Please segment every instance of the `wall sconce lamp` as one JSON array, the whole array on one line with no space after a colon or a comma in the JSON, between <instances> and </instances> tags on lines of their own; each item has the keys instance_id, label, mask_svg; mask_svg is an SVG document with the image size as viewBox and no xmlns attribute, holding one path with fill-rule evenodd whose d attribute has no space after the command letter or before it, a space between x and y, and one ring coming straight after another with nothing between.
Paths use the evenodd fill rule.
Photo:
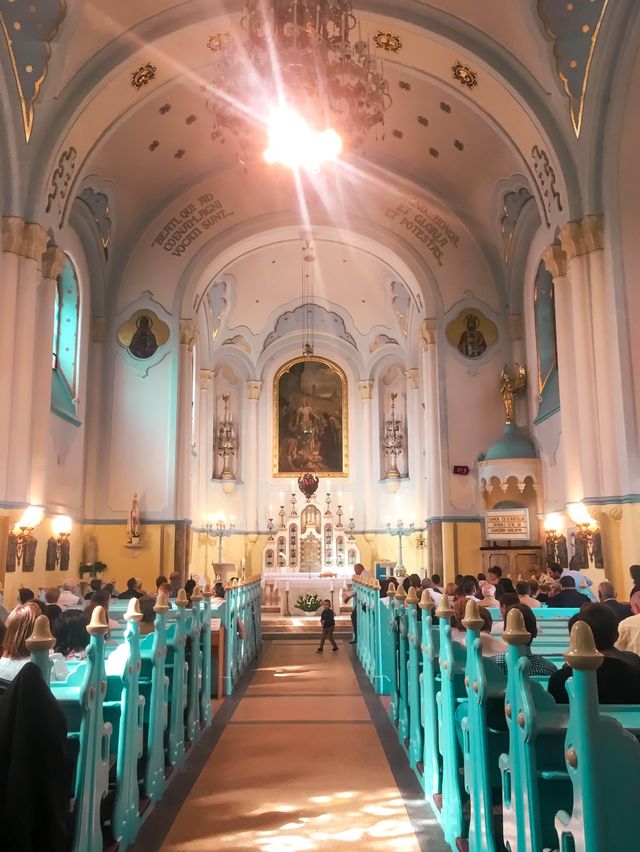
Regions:
<instances>
[{"instance_id":1,"label":"wall sconce lamp","mask_svg":"<svg viewBox=\"0 0 640 852\"><path fill-rule=\"evenodd\" d=\"M568 569L568 555L566 538L563 532L564 522L562 516L558 513L550 513L546 515L544 522L544 528L546 536L546 556L547 564L555 563L559 563L563 569Z\"/></svg>"},{"instance_id":2,"label":"wall sconce lamp","mask_svg":"<svg viewBox=\"0 0 640 852\"><path fill-rule=\"evenodd\" d=\"M9 538L14 537L13 544L15 548L15 560L18 566L22 563L24 570L33 570L35 563L35 554L38 542L33 534L35 529L41 522L44 516L44 508L35 506L29 506L14 527Z\"/></svg>"},{"instance_id":3,"label":"wall sconce lamp","mask_svg":"<svg viewBox=\"0 0 640 852\"><path fill-rule=\"evenodd\" d=\"M72 519L68 516L58 516L53 519L52 524L53 535L49 540L47 547L46 570L54 570L58 566L63 570L68 570L70 545L69 539L72 531Z\"/></svg>"},{"instance_id":4,"label":"wall sconce lamp","mask_svg":"<svg viewBox=\"0 0 640 852\"><path fill-rule=\"evenodd\" d=\"M574 503L566 505L569 516L576 527L576 531L573 535L574 560L578 570L588 569L590 562L594 562L596 567L602 567L602 557L601 534L597 523L590 515L583 503Z\"/></svg>"}]
</instances>

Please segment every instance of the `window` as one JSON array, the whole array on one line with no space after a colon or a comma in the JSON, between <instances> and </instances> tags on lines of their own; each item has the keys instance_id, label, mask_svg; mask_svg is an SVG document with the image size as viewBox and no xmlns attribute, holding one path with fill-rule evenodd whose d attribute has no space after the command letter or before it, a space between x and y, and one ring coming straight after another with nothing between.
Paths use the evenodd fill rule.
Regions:
<instances>
[{"instance_id":1,"label":"window","mask_svg":"<svg viewBox=\"0 0 640 852\"><path fill-rule=\"evenodd\" d=\"M79 425L75 402L76 396L79 319L79 290L76 272L71 260L67 257L66 264L57 282L55 300L52 349L52 385L51 408L54 413L75 425Z\"/></svg>"}]
</instances>

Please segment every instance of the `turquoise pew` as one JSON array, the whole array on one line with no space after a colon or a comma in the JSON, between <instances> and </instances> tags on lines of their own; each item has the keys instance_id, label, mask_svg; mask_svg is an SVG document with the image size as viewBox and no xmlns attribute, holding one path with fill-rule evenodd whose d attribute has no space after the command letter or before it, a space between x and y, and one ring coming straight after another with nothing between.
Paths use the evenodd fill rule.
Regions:
<instances>
[{"instance_id":1,"label":"turquoise pew","mask_svg":"<svg viewBox=\"0 0 640 852\"><path fill-rule=\"evenodd\" d=\"M52 692L60 703L70 724L70 733L75 734L73 721L79 711L80 723L77 733L79 737L79 752L76 765L74 788L74 835L72 848L74 852L103 852L103 840L100 818L101 802L108 792L111 726L103 720L103 702L107 685L104 667L104 637L108 629L105 613L102 607L95 607L87 630L90 636L86 664L75 671L69 679L81 680L80 686L74 683L65 685L52 684ZM72 710L70 720L67 710Z\"/></svg>"},{"instance_id":2,"label":"turquoise pew","mask_svg":"<svg viewBox=\"0 0 640 852\"><path fill-rule=\"evenodd\" d=\"M389 603L394 598L380 599L380 583L376 579L363 581L354 578L353 582L356 590L356 604L358 608L358 618L362 620L362 630L359 622L356 650L363 667L377 694L390 694L393 669L393 655L390 631L390 620Z\"/></svg>"},{"instance_id":3,"label":"turquoise pew","mask_svg":"<svg viewBox=\"0 0 640 852\"><path fill-rule=\"evenodd\" d=\"M442 760L442 807L440 813L441 824L447 841L454 849L458 839L464 836L462 801L463 790L461 772L463 765L462 755L456 731L455 715L459 698L464 697L464 672L466 652L460 644L451 640L451 620L454 614L447 596L443 595L436 611L439 622L440 646L439 656L440 668L440 690L435 697L438 710L438 729L439 747Z\"/></svg>"},{"instance_id":4,"label":"turquoise pew","mask_svg":"<svg viewBox=\"0 0 640 852\"><path fill-rule=\"evenodd\" d=\"M188 602L186 592L180 588L176 600L177 609L175 622L167 632L167 668L170 678L169 695L170 705L169 712L168 761L171 766L179 766L183 760L185 753L185 728L184 713L187 702L187 688L185 652L188 627L186 608Z\"/></svg>"},{"instance_id":5,"label":"turquoise pew","mask_svg":"<svg viewBox=\"0 0 640 852\"><path fill-rule=\"evenodd\" d=\"M127 648L126 659L122 675L114 677L114 699L112 702L109 676L105 706L108 713L110 703L116 712L111 720L117 735L116 787L112 821L113 837L122 849L134 841L140 824L138 772L138 762L143 750L144 699L139 693L139 675L141 666L139 624L142 617L137 598L133 598L129 602L125 620L128 624L124 639Z\"/></svg>"},{"instance_id":6,"label":"turquoise pew","mask_svg":"<svg viewBox=\"0 0 640 852\"><path fill-rule=\"evenodd\" d=\"M439 629L433 626L433 613L435 605L428 591L424 590L419 605L422 611L421 636L422 668L421 681L421 698L423 741L423 786L427 797L434 805L441 801L442 785L442 768L438 737L438 724L436 694L436 679L439 674Z\"/></svg>"},{"instance_id":7,"label":"turquoise pew","mask_svg":"<svg viewBox=\"0 0 640 852\"><path fill-rule=\"evenodd\" d=\"M166 617L169 607L166 595L159 594L154 609L156 613L153 634L145 638L143 644L150 640L151 644L150 653L143 662L143 672L145 661L149 662L151 668L147 703L148 715L147 747L144 790L147 797L153 802L160 799L165 787L165 761L164 738L168 720L169 680L165 672L167 650L166 637ZM141 653L145 656L145 648Z\"/></svg>"},{"instance_id":8,"label":"turquoise pew","mask_svg":"<svg viewBox=\"0 0 640 852\"><path fill-rule=\"evenodd\" d=\"M405 602L406 633L408 646L408 667L407 671L408 683L408 715L409 719L408 732L409 741L408 750L410 765L420 777L421 773L418 767L422 765L423 755L423 736L421 710L420 683L420 667L421 657L420 653L421 639L417 615L418 599L414 588L410 587Z\"/></svg>"},{"instance_id":9,"label":"turquoise pew","mask_svg":"<svg viewBox=\"0 0 640 852\"><path fill-rule=\"evenodd\" d=\"M498 771L498 755L509 745L506 732L491 731L487 714L487 702L499 700L503 705L506 679L500 668L489 659L483 658L480 632L484 621L480 618L477 602L469 600L467 604L463 624L467 632L466 640L467 652L465 683L468 699L467 715L462 722L465 788L470 797L470 816L468 838L470 852L498 852L503 848L501 832L496 830L493 808L496 797L495 791L500 789L500 777Z\"/></svg>"},{"instance_id":10,"label":"turquoise pew","mask_svg":"<svg viewBox=\"0 0 640 852\"><path fill-rule=\"evenodd\" d=\"M187 738L192 744L197 741L200 735L200 679L202 655L201 644L202 621L201 604L203 597L198 586L196 586L191 597L191 614L189 635L190 641L191 656L188 674L187 705Z\"/></svg>"},{"instance_id":11,"label":"turquoise pew","mask_svg":"<svg viewBox=\"0 0 640 852\"><path fill-rule=\"evenodd\" d=\"M640 788L640 745L636 737L609 715L615 711L606 705L598 705L596 672L603 659L595 647L589 625L578 621L572 628L570 649L565 658L574 671L567 684L570 706L570 714L565 743L566 768L573 787L573 805L570 816L565 809L556 813L555 824L562 852L635 852L638 848L638 792ZM620 708L616 715L628 726L637 729L640 722L640 708Z\"/></svg>"},{"instance_id":12,"label":"turquoise pew","mask_svg":"<svg viewBox=\"0 0 640 852\"><path fill-rule=\"evenodd\" d=\"M513 852L541 852L545 848L555 848L558 842L553 819L558 807L567 809L572 799L571 783L563 760L563 743L567 721L566 709L558 707L551 696L528 676L529 664L525 649L531 635L525 630L522 613L514 608L509 612L504 638L508 645L507 658L508 673L505 700L505 712L509 734L509 752L500 756L499 763L502 779L503 817L503 838Z\"/></svg>"},{"instance_id":13,"label":"turquoise pew","mask_svg":"<svg viewBox=\"0 0 640 852\"><path fill-rule=\"evenodd\" d=\"M200 713L202 724L206 727L211 725L212 721L211 694L211 674L212 664L211 641L211 604L212 592L208 584L203 591L203 600L201 604L201 638L202 672L200 695L201 708Z\"/></svg>"}]
</instances>

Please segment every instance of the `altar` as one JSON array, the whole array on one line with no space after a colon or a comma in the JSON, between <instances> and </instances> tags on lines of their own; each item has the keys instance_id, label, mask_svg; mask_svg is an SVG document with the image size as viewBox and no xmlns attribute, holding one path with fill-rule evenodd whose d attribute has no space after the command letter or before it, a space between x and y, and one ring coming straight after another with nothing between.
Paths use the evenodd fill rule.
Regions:
<instances>
[{"instance_id":1,"label":"altar","mask_svg":"<svg viewBox=\"0 0 640 852\"><path fill-rule=\"evenodd\" d=\"M330 572L345 576L351 576L355 564L360 561L359 549L352 531L343 527L341 510L334 518L328 507L323 516L320 509L312 503L307 504L298 515L294 502L288 518L281 506L279 530L270 530L263 552L263 574L273 572L303 572L310 575Z\"/></svg>"},{"instance_id":2,"label":"altar","mask_svg":"<svg viewBox=\"0 0 640 852\"><path fill-rule=\"evenodd\" d=\"M343 602L343 596L350 586L351 576L331 577L321 577L318 573L306 572L289 572L285 573L264 573L262 579L264 590L264 602L267 607L278 607L281 615L301 615L300 610L295 609L295 604L299 597L308 593L316 593L322 601L327 599L332 601L332 607L337 615ZM287 614L287 603L289 612Z\"/></svg>"}]
</instances>

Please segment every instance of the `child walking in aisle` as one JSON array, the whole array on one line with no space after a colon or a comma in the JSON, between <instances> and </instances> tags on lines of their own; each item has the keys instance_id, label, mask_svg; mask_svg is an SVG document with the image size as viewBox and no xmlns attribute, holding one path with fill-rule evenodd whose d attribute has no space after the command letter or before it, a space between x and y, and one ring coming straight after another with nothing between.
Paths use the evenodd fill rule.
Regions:
<instances>
[{"instance_id":1,"label":"child walking in aisle","mask_svg":"<svg viewBox=\"0 0 640 852\"><path fill-rule=\"evenodd\" d=\"M335 625L335 615L331 607L331 602L328 598L323 601L323 607L320 618L322 631L320 646L317 648L316 653L322 653L325 641L328 639L331 643L333 652L337 651L338 647L333 637L333 633Z\"/></svg>"}]
</instances>

